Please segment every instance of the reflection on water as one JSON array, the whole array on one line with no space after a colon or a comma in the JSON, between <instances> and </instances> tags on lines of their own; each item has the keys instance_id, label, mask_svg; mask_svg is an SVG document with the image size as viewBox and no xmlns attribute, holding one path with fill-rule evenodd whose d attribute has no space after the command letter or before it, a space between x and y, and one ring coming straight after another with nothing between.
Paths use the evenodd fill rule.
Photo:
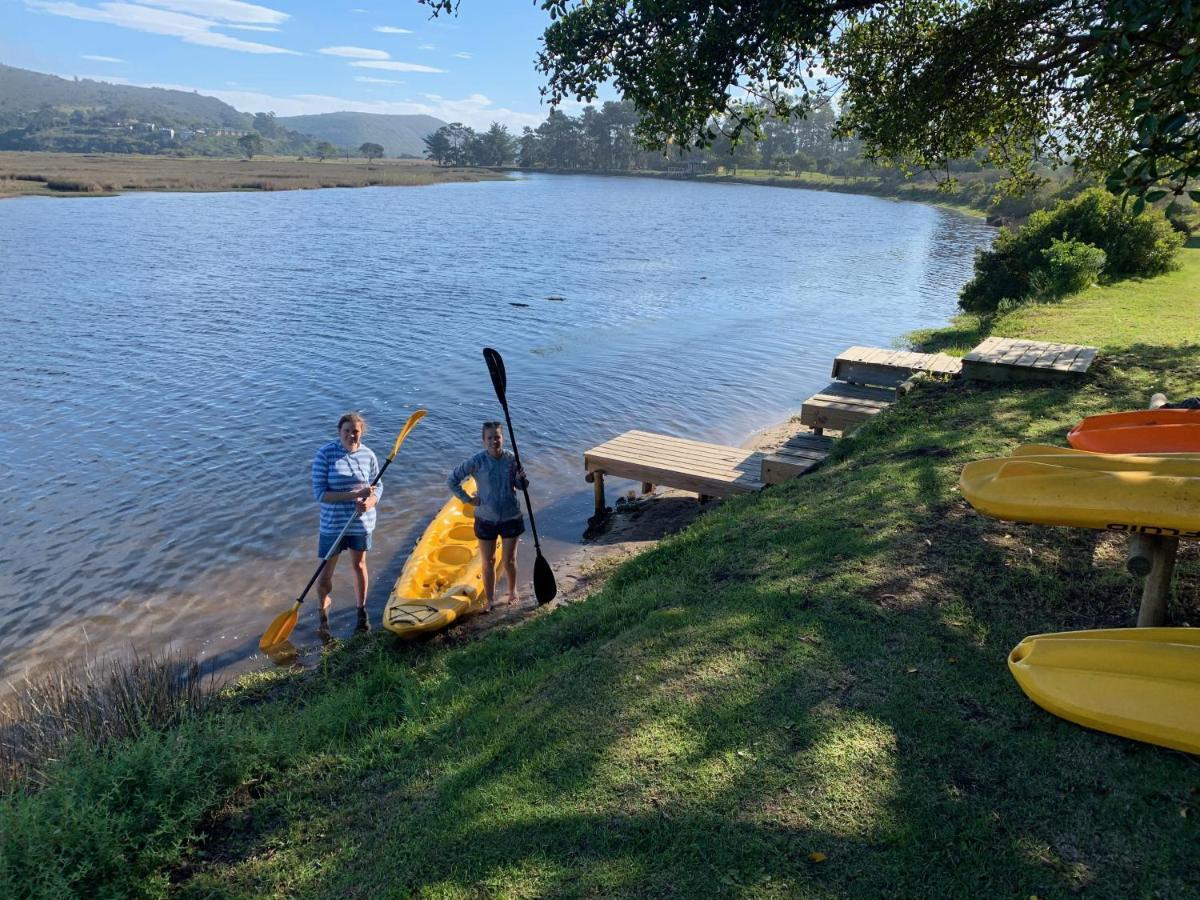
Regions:
<instances>
[{"instance_id":1,"label":"reflection on water","mask_svg":"<svg viewBox=\"0 0 1200 900\"><path fill-rule=\"evenodd\" d=\"M422 188L178 195L145 194L76 202L9 200L0 213L0 309L13 337L0 361L0 503L0 678L74 654L130 646L196 651L221 669L246 665L263 627L299 591L316 563L316 510L307 484L310 459L346 408L362 409L372 427L366 443L383 452L413 408L430 409L388 472L372 560L370 607L377 615L411 545L445 497L445 475L477 447L478 422L500 416L480 348L494 345L507 360L509 401L549 558L582 533L590 500L582 480L582 450L633 427L733 443L789 414L827 379L832 356L852 343L887 345L905 330L942 324L953 312L957 288L969 277L974 247L991 239L982 223L926 206L829 193L618 178L533 177L515 181ZM336 581L332 634L352 632L353 590L344 572ZM295 639L304 647L317 645L315 609L305 604Z\"/></svg>"}]
</instances>

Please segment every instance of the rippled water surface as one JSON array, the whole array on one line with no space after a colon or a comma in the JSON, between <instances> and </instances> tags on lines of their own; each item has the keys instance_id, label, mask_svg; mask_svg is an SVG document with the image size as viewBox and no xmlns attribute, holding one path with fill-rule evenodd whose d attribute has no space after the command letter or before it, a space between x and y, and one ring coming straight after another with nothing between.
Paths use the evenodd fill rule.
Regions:
<instances>
[{"instance_id":1,"label":"rippled water surface","mask_svg":"<svg viewBox=\"0 0 1200 900\"><path fill-rule=\"evenodd\" d=\"M429 409L388 474L372 560L371 608L375 619L414 539L444 499L448 468L478 448L478 422L501 416L479 348L494 345L507 360L510 405L549 557L578 539L590 510L590 491L581 479L584 449L634 427L732 443L785 418L827 380L832 356L850 344L885 345L912 328L942 324L953 312L957 290L970 274L973 250L992 236L982 223L943 210L873 198L761 187L611 178L545 176L476 184L280 193L142 194L87 200L11 199L0 204L0 302L5 334L0 374L0 679L86 652L183 647L234 671L248 664L262 628L291 601L314 569L317 511L307 482L311 457L346 408L361 408L373 428L366 441L382 456L412 409ZM348 572L340 572L334 606L351 607ZM297 636L313 640L307 618Z\"/></svg>"}]
</instances>

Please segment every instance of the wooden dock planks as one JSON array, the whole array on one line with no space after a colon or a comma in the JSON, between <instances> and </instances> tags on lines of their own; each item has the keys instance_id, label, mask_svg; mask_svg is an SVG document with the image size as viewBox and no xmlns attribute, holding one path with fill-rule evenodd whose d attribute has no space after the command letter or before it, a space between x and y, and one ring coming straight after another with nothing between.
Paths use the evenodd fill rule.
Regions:
<instances>
[{"instance_id":1,"label":"wooden dock planks","mask_svg":"<svg viewBox=\"0 0 1200 900\"><path fill-rule=\"evenodd\" d=\"M896 386L917 372L955 377L961 372L962 360L946 354L936 353L931 354L900 350L852 346L837 356L833 362L832 377L844 381L862 384Z\"/></svg>"},{"instance_id":2,"label":"wooden dock planks","mask_svg":"<svg viewBox=\"0 0 1200 900\"><path fill-rule=\"evenodd\" d=\"M1060 343L993 337L988 337L963 358L962 376L969 379L999 382L1030 380L1062 379L1082 376L1086 373L1098 354L1098 348Z\"/></svg>"},{"instance_id":3,"label":"wooden dock planks","mask_svg":"<svg viewBox=\"0 0 1200 900\"><path fill-rule=\"evenodd\" d=\"M731 447L637 430L628 431L584 453L585 470L597 486L597 511L602 513L602 476L609 475L639 481L646 485L660 485L695 492L703 496L727 497L760 490L764 485L761 476L762 454Z\"/></svg>"},{"instance_id":4,"label":"wooden dock planks","mask_svg":"<svg viewBox=\"0 0 1200 900\"><path fill-rule=\"evenodd\" d=\"M842 382L833 382L821 391L805 400L802 406L800 419L802 424L821 431L828 429L845 433L859 426L892 404L896 399L895 389L870 387Z\"/></svg>"}]
</instances>

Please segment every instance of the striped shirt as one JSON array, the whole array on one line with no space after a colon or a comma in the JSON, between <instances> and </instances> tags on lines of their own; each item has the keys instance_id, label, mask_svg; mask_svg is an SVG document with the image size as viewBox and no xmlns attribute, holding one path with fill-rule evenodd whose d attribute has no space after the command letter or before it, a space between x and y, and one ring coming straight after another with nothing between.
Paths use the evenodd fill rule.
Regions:
<instances>
[{"instance_id":1,"label":"striped shirt","mask_svg":"<svg viewBox=\"0 0 1200 900\"><path fill-rule=\"evenodd\" d=\"M313 460L311 475L314 498L320 503L320 533L337 535L356 512L356 503L352 501L330 503L320 502L326 491L341 492L354 491L371 482L381 470L374 452L362 445L353 453L348 452L338 439L321 446ZM349 528L347 534L370 534L375 527L376 512L373 508L357 518ZM375 488L377 501L382 494L383 485L381 481Z\"/></svg>"},{"instance_id":2,"label":"striped shirt","mask_svg":"<svg viewBox=\"0 0 1200 900\"><path fill-rule=\"evenodd\" d=\"M453 470L448 479L448 485L455 496L465 503L469 503L469 496L462 487L462 480L474 475L480 502L476 509L476 518L489 522L503 522L521 517L521 511L515 492L517 486L515 456L511 451L504 450L498 459L492 458L487 451L481 451L468 459Z\"/></svg>"}]
</instances>

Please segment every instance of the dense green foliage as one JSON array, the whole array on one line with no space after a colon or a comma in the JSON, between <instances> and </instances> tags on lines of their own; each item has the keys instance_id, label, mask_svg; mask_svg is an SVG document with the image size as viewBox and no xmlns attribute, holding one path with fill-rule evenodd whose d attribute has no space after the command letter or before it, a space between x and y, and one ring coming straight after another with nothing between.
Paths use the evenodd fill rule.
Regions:
<instances>
[{"instance_id":1,"label":"dense green foliage","mask_svg":"<svg viewBox=\"0 0 1200 900\"><path fill-rule=\"evenodd\" d=\"M551 16L539 58L551 101L594 98L609 83L642 114L638 132L654 145L706 145L716 138L713 117L730 116L742 127L758 129L766 110L783 118L809 107L836 84L844 101L842 126L864 141L867 155L935 171L979 151L1012 174L1014 186L1031 182L1030 161L1040 158L1075 166L1093 176L1110 170L1113 188L1145 193L1159 182L1180 193L1200 174L1200 95L1194 89L1200 33L1200 5L1163 0L795 0L767 3L713 3L708 0L537 0ZM421 0L437 14L456 10L460 0Z\"/></svg>"},{"instance_id":2,"label":"dense green foliage","mask_svg":"<svg viewBox=\"0 0 1200 900\"><path fill-rule=\"evenodd\" d=\"M1086 279L1086 275L1070 276L1068 270L1080 273L1096 263L1096 256L1069 245L1057 251L1051 248L1055 240L1089 245L1103 252L1103 268L1098 274L1109 280L1160 274L1173 268L1184 237L1172 228L1162 213L1151 208L1136 216L1105 190L1093 188L1068 201L1059 202L1053 209L1035 211L1019 230L1002 229L991 248L977 253L974 278L961 290L960 305L968 311L984 312L996 309L1002 301L1022 301L1038 293L1034 288L1049 289L1052 296L1067 292L1074 276ZM1063 282L1064 290L1055 292L1053 284Z\"/></svg>"},{"instance_id":3,"label":"dense green foliage","mask_svg":"<svg viewBox=\"0 0 1200 900\"><path fill-rule=\"evenodd\" d=\"M1004 658L1019 638L1036 632L1130 624L1139 586L1124 570L1123 540L1107 533L997 522L971 513L955 488L963 463L1029 442L1057 442L1082 415L1143 405L1152 389L1182 397L1200 385L1200 349L1178 325L1200 315L1200 253L1188 250L1184 270L1117 290L1098 286L1059 305L1022 309L995 322L1004 334L1100 345L1105 353L1087 382L1055 385L925 384L866 427L815 474L720 505L692 527L620 568L599 595L476 640L405 644L379 634L329 655L318 672L244 687L204 719L108 748L77 746L53 771L48 789L0 800L0 894L23 896L483 896L612 895L732 896L1192 896L1200 890L1194 852L1199 807L1191 757L1073 726L1034 707L1011 681ZM1197 621L1200 556L1186 544L1175 575L1175 616Z\"/></svg>"}]
</instances>

